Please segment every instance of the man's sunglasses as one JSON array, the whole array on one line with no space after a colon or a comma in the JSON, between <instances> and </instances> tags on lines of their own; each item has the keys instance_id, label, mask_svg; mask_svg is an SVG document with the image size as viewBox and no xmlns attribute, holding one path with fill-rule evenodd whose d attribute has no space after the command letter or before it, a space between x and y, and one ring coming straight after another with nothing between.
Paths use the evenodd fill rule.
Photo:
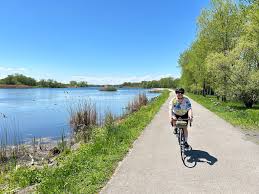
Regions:
<instances>
[{"instance_id":1,"label":"man's sunglasses","mask_svg":"<svg viewBox=\"0 0 259 194\"><path fill-rule=\"evenodd\" d=\"M176 94L183 94L183 92L176 92Z\"/></svg>"}]
</instances>

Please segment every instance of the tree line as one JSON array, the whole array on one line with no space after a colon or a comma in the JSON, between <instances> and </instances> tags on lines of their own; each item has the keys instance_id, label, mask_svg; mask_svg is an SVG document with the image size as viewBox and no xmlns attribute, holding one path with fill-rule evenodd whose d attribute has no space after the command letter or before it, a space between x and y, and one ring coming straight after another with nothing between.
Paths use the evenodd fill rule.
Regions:
<instances>
[{"instance_id":1,"label":"tree line","mask_svg":"<svg viewBox=\"0 0 259 194\"><path fill-rule=\"evenodd\" d=\"M52 79L42 79L38 81L33 78L20 74L16 74L12 75L8 75L6 78L0 79L0 84L9 85L24 85L34 87L53 88L57 88L76 87L86 87L88 86L87 82L83 81L79 82L75 81L70 81L70 83L68 84L62 83Z\"/></svg>"},{"instance_id":2,"label":"tree line","mask_svg":"<svg viewBox=\"0 0 259 194\"><path fill-rule=\"evenodd\" d=\"M211 0L210 7L202 11L198 19L197 26L197 32L196 39L192 42L191 46L182 53L178 61L182 71L180 82L188 91L205 95L208 94L215 94L224 101L228 100L226 99L243 101L246 107L251 107L258 101L259 93L259 0L240 0L239 2L232 0Z\"/></svg>"},{"instance_id":3,"label":"tree line","mask_svg":"<svg viewBox=\"0 0 259 194\"><path fill-rule=\"evenodd\" d=\"M149 88L176 88L179 83L179 79L175 79L172 77L168 77L166 78L162 78L159 80L146 81L138 82L125 82L120 86L127 87L132 87Z\"/></svg>"},{"instance_id":4,"label":"tree line","mask_svg":"<svg viewBox=\"0 0 259 194\"><path fill-rule=\"evenodd\" d=\"M6 78L0 79L0 84L7 85L24 85L34 87L59 88L72 87L76 87L99 86L101 85L90 85L85 81L70 81L69 84L58 82L52 79L42 79L38 81L36 79L20 74L15 74L13 75L8 75ZM116 85L119 87L129 87L150 88L176 88L179 83L180 79L175 79L172 77L168 77L166 78L162 78L159 80L146 81L138 82L125 82L120 85Z\"/></svg>"}]
</instances>

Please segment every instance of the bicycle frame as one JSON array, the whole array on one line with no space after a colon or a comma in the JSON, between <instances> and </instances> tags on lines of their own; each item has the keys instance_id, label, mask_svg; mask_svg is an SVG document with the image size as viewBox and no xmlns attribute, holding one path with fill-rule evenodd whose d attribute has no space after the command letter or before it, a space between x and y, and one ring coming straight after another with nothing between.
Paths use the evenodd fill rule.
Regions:
<instances>
[{"instance_id":1,"label":"bicycle frame","mask_svg":"<svg viewBox=\"0 0 259 194\"><path fill-rule=\"evenodd\" d=\"M188 119L181 119L180 116L176 122L176 129L177 133L176 133L178 140L178 141L180 148L181 158L185 166L185 161L184 161L186 156L185 155L185 141L184 128L187 127L187 122L184 122L190 120ZM191 123L190 121L190 125L191 127ZM192 149L191 147L190 149Z\"/></svg>"}]
</instances>

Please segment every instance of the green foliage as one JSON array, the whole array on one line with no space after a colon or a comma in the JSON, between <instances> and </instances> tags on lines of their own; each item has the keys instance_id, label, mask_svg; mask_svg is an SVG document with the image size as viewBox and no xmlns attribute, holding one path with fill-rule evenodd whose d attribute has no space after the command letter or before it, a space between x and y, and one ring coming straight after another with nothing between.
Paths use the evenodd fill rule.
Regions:
<instances>
[{"instance_id":1,"label":"green foliage","mask_svg":"<svg viewBox=\"0 0 259 194\"><path fill-rule=\"evenodd\" d=\"M112 112L108 111L107 113L106 111L104 122L104 127L106 128L108 135L112 134L116 131L115 120L116 119L114 115L113 116Z\"/></svg>"},{"instance_id":2,"label":"green foliage","mask_svg":"<svg viewBox=\"0 0 259 194\"><path fill-rule=\"evenodd\" d=\"M244 3L237 3L231 0L211 0L211 8L203 10L198 20L198 32L197 37L189 49L182 53L179 59L179 63L182 69L181 84L189 91L200 93L201 90L205 96L205 91L209 89L214 92L224 100L241 100L248 107L252 107L252 105L258 101L259 91L258 87L259 53L259 1L251 1Z\"/></svg>"},{"instance_id":3,"label":"green foliage","mask_svg":"<svg viewBox=\"0 0 259 194\"><path fill-rule=\"evenodd\" d=\"M211 75L211 81L213 80L212 85L219 95L223 95L225 94L231 99L235 99L243 101L247 107L251 107L258 100L259 94L259 69L258 64L256 57L259 57L253 54L256 49L255 44L248 41L244 41L244 39L240 39L236 47L233 49L226 55L222 53L214 53L209 56L206 63L208 68L208 70Z\"/></svg>"},{"instance_id":4,"label":"green foliage","mask_svg":"<svg viewBox=\"0 0 259 194\"><path fill-rule=\"evenodd\" d=\"M16 74L12 75L9 75L5 78L4 79L0 79L0 84L9 85L23 85L35 87L52 88L65 88L70 86L71 87L86 87L88 86L87 82L83 81L78 82L74 81L71 81L70 84L66 84L58 82L52 79L41 79L41 80L37 82L34 78L28 77L21 74Z\"/></svg>"},{"instance_id":5,"label":"green foliage","mask_svg":"<svg viewBox=\"0 0 259 194\"><path fill-rule=\"evenodd\" d=\"M15 85L21 85L36 86L37 83L35 79L28 77L25 76L21 74L15 74L13 75L9 75L5 78L0 80L0 84Z\"/></svg>"},{"instance_id":6,"label":"green foliage","mask_svg":"<svg viewBox=\"0 0 259 194\"><path fill-rule=\"evenodd\" d=\"M74 81L70 81L69 86L72 87L87 87L88 85L86 81L79 81L81 82Z\"/></svg>"},{"instance_id":7,"label":"green foliage","mask_svg":"<svg viewBox=\"0 0 259 194\"><path fill-rule=\"evenodd\" d=\"M240 17L241 13L237 4L232 0L211 0L211 5L210 9L204 9L198 20L198 27L199 31L198 34L199 38L205 39L207 44L210 51L219 52L225 52L230 50L234 47L238 37L242 34L242 26L244 23L244 18Z\"/></svg>"},{"instance_id":8,"label":"green foliage","mask_svg":"<svg viewBox=\"0 0 259 194\"><path fill-rule=\"evenodd\" d=\"M49 88L63 88L67 87L65 84L58 82L52 79L44 80L46 79L41 79L37 84L38 87Z\"/></svg>"},{"instance_id":9,"label":"green foliage","mask_svg":"<svg viewBox=\"0 0 259 194\"><path fill-rule=\"evenodd\" d=\"M37 169L34 167L20 167L16 169L14 168L9 172L6 174L1 175L0 180L0 189L2 185L4 189L0 190L0 194L1 192L2 191L4 193L13 193L19 188L23 188L32 185L37 184L41 182L44 176L45 176L49 173L50 169L46 167L45 167L41 169ZM7 185L8 183L8 187L6 187Z\"/></svg>"},{"instance_id":10,"label":"green foliage","mask_svg":"<svg viewBox=\"0 0 259 194\"><path fill-rule=\"evenodd\" d=\"M40 180L42 177L42 175L40 171L32 168L22 167L12 173L11 180L13 182L18 183L18 186L23 187L24 187L35 184L40 182Z\"/></svg>"},{"instance_id":11,"label":"green foliage","mask_svg":"<svg viewBox=\"0 0 259 194\"><path fill-rule=\"evenodd\" d=\"M200 39L193 43L190 49L181 54L181 55L178 62L180 65L182 69L181 84L182 85L188 90L195 91L201 90L203 86L207 79L206 67L203 64L206 58L207 54L208 48L206 48L206 43L205 45L204 40Z\"/></svg>"},{"instance_id":12,"label":"green foliage","mask_svg":"<svg viewBox=\"0 0 259 194\"><path fill-rule=\"evenodd\" d=\"M137 82L133 83L129 82L125 82L121 85L124 87L133 87L150 88L175 88L177 87L179 83L179 79L175 79L171 77L166 77L168 78L162 78L159 80L147 81L143 81L139 83Z\"/></svg>"}]
</instances>

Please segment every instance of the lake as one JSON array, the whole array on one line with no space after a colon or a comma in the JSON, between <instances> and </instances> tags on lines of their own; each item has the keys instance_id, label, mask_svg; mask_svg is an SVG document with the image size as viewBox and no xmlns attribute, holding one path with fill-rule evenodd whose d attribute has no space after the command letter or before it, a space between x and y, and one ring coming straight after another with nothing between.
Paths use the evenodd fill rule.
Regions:
<instances>
[{"instance_id":1,"label":"lake","mask_svg":"<svg viewBox=\"0 0 259 194\"><path fill-rule=\"evenodd\" d=\"M4 138L5 130L8 130L11 137L13 133L19 134L23 140L29 140L34 137L38 138L41 137L60 138L63 131L68 132L70 131L69 118L69 107L75 105L78 101L89 100L93 103L95 103L97 108L97 112L103 115L106 111L110 111L114 114L118 116L124 112L128 102L133 100L136 95L145 92L149 100L150 99L159 95L156 93L148 93L148 90L144 89L121 88L114 92L99 91L99 88L95 87L88 87L86 88L62 88L56 89L44 88L22 89L0 89L0 138Z\"/></svg>"}]
</instances>

